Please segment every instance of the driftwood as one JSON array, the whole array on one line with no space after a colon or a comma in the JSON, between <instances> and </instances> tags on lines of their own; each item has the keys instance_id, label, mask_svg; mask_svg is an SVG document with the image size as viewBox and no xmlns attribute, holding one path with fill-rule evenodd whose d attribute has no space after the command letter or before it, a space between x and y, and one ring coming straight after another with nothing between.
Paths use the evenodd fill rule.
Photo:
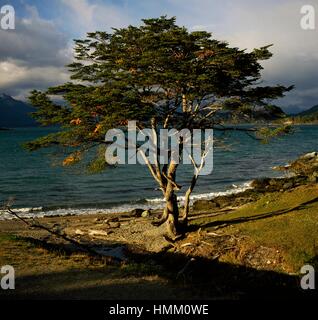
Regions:
<instances>
[{"instance_id":1,"label":"driftwood","mask_svg":"<svg viewBox=\"0 0 318 320\"><path fill-rule=\"evenodd\" d=\"M33 229L38 229L43 230L51 234L56 237L64 240L83 250L88 253L94 255L99 255L97 252L88 246L81 243L72 238L68 237L67 235L62 232L58 231L60 230L55 230L40 223L34 219L31 220L32 222L20 216L9 207L6 207L6 211L13 216L24 223L28 228Z\"/></svg>"},{"instance_id":2,"label":"driftwood","mask_svg":"<svg viewBox=\"0 0 318 320\"><path fill-rule=\"evenodd\" d=\"M32 220L21 217L18 213L11 209L10 202L8 202L3 208L11 215L18 219L18 220L22 222L30 229L38 229L43 230L47 232L57 238L62 239L65 241L70 243L89 254L95 256L103 256L89 246L82 243L68 236L63 232L59 230L54 230L54 228L51 228L40 223L33 218ZM108 256L112 259L114 257ZM104 254L103 257L105 257Z\"/></svg>"}]
</instances>

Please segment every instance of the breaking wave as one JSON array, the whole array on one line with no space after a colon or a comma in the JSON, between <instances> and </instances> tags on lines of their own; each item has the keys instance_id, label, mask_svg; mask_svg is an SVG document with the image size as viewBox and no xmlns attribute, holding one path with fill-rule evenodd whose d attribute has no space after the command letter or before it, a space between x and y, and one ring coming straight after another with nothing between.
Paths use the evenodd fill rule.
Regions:
<instances>
[{"instance_id":1,"label":"breaking wave","mask_svg":"<svg viewBox=\"0 0 318 320\"><path fill-rule=\"evenodd\" d=\"M155 210L163 208L164 204L164 198L151 198L141 200L133 204L129 203L116 206L116 205L109 208L45 208L41 207L31 208L18 208L13 210L21 217L26 218L35 218L59 216L81 215L96 214L106 214L113 213L128 212L134 209L138 208L146 210L151 209ZM193 194L191 198L191 204L196 200L206 199L207 200L215 198L215 197L239 193L251 188L251 181L238 186L234 185L229 189L225 191L214 192L197 194ZM5 220L12 219L15 217L10 214L5 210L0 210L0 220ZM182 205L184 200L184 196L179 196L178 199Z\"/></svg>"}]
</instances>

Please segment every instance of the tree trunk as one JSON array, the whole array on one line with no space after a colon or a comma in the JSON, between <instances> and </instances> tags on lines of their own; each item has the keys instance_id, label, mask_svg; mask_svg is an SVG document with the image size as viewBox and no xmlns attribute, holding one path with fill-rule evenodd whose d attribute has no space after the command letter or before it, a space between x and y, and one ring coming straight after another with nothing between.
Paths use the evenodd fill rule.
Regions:
<instances>
[{"instance_id":1,"label":"tree trunk","mask_svg":"<svg viewBox=\"0 0 318 320\"><path fill-rule=\"evenodd\" d=\"M175 179L175 175L178 164L172 162L169 167L167 175L167 185L165 195L166 204L167 226L168 235L173 239L179 234L178 226L179 210L178 206L177 197L175 194L174 189L176 186Z\"/></svg>"},{"instance_id":2,"label":"tree trunk","mask_svg":"<svg viewBox=\"0 0 318 320\"><path fill-rule=\"evenodd\" d=\"M187 191L185 195L184 207L182 216L181 221L182 219L182 224L186 226L187 224L188 216L190 208L190 197L195 186L197 181L198 176L196 173L192 178L190 186Z\"/></svg>"},{"instance_id":3,"label":"tree trunk","mask_svg":"<svg viewBox=\"0 0 318 320\"><path fill-rule=\"evenodd\" d=\"M166 203L167 219L166 224L167 222L167 231L169 236L173 239L179 234L178 221L179 212L177 200L177 196L175 195L173 190L172 190L167 193L166 198Z\"/></svg>"},{"instance_id":4,"label":"tree trunk","mask_svg":"<svg viewBox=\"0 0 318 320\"><path fill-rule=\"evenodd\" d=\"M185 227L187 224L189 211L190 209L190 198L191 192L189 188L187 192L186 192L184 204L183 213L181 218L182 222L182 223Z\"/></svg>"},{"instance_id":5,"label":"tree trunk","mask_svg":"<svg viewBox=\"0 0 318 320\"><path fill-rule=\"evenodd\" d=\"M151 223L155 226L159 226L166 222L168 219L168 214L167 205L164 209L162 214L159 220L153 222Z\"/></svg>"}]
</instances>

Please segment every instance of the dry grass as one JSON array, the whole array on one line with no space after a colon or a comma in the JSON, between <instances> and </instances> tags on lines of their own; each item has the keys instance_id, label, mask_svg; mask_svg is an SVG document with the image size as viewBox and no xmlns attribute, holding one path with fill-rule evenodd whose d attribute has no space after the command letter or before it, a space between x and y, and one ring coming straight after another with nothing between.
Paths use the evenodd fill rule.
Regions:
<instances>
[{"instance_id":1,"label":"dry grass","mask_svg":"<svg viewBox=\"0 0 318 320\"><path fill-rule=\"evenodd\" d=\"M0 265L13 265L16 273L16 290L0 291L0 298L35 298L44 299L48 298L65 299L140 299L187 298L186 291L180 292L164 278L157 274L158 268L142 264L126 264L110 265L102 259L93 258L81 253L67 254L57 251L51 251L12 235L1 233L0 238Z\"/></svg>"}]
</instances>

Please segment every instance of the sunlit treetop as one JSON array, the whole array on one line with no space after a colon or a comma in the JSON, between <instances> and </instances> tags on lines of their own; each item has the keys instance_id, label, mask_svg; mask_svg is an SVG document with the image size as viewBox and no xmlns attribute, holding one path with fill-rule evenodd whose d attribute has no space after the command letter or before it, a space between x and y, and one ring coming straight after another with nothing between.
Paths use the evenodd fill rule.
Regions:
<instances>
[{"instance_id":1,"label":"sunlit treetop","mask_svg":"<svg viewBox=\"0 0 318 320\"><path fill-rule=\"evenodd\" d=\"M44 92L32 91L30 101L37 109L33 116L43 125L58 125L62 129L57 133L49 135L27 144L28 148L32 150L53 145L59 145L72 150L63 163L68 164L79 162L89 149L97 150L97 157L92 160L92 167L102 164L101 151L95 147L105 145L104 137L108 129L122 127L130 120L137 120L139 127L148 127L155 124L156 128L211 128L220 129L220 120L216 116L219 110L230 110L234 113L250 115L252 110L257 106L268 107L274 100L293 88L280 85L272 86L261 86L261 61L268 59L272 56L269 50L270 45L249 52L230 46L225 42L214 39L211 34L205 31L190 32L184 27L177 26L175 18L160 17L156 19L144 19L141 26L130 26L126 28L114 29L112 33L100 32L88 33L85 40L75 40L75 53L74 62L68 66L72 81L59 86L53 87ZM62 96L64 104L54 103L53 96Z\"/></svg>"}]
</instances>

